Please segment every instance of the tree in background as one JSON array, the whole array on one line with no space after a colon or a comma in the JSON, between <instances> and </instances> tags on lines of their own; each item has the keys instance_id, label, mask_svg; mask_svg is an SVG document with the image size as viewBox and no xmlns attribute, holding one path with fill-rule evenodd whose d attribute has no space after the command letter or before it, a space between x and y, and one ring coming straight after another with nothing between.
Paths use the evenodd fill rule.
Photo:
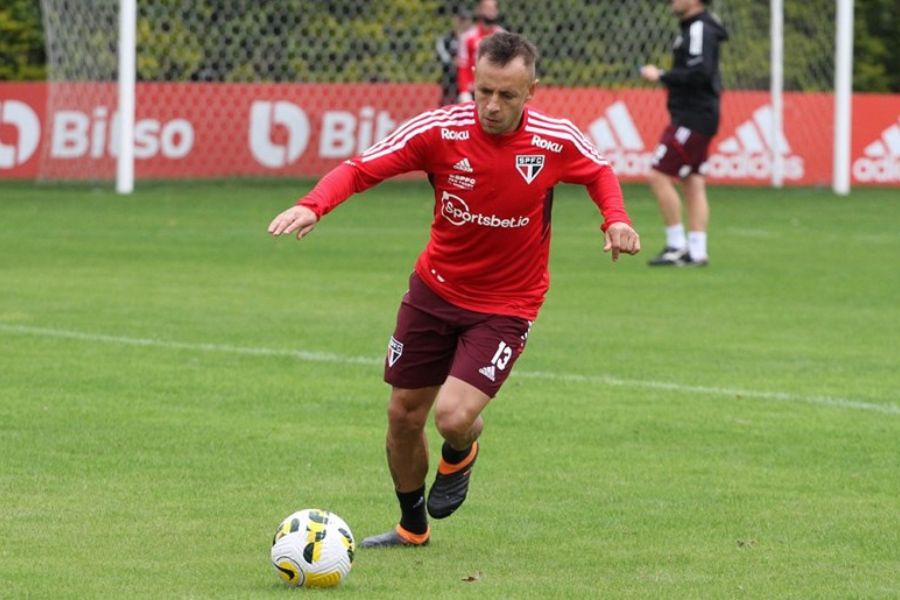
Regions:
<instances>
[{"instance_id":1,"label":"tree in background","mask_svg":"<svg viewBox=\"0 0 900 600\"><path fill-rule=\"evenodd\" d=\"M44 44L41 22L40 0L1 0L0 5L0 80L43 80L46 74Z\"/></svg>"},{"instance_id":2,"label":"tree in background","mask_svg":"<svg viewBox=\"0 0 900 600\"><path fill-rule=\"evenodd\" d=\"M446 26L443 20L451 5L466 4L467 0L365 0L197 0L187 3L170 0L139 4L138 31L138 79L144 81L435 82L438 66L433 58L433 42ZM580 0L559 0L536 21L526 19L530 3L508 3L505 26L541 40L565 36L566 45L542 45L541 80L547 85L638 85L634 55L650 61L655 58L626 44L610 44L594 30L599 27L627 30L640 29L642 22L668 17L667 8L657 0L631 1L616 13L617 22L609 22L602 4ZM855 0L854 87L855 91L900 93L900 14L896 0ZM0 80L43 80L47 76L40 0L0 0ZM812 42L815 33L803 29L813 22L808 13L817 10L815 2L790 2L785 6L785 48L791 52L785 65L785 88L789 90L821 90L823 64L830 62ZM758 67L768 61L768 45L734 31L731 43L726 48L726 87L767 88L768 72ZM768 2L732 0L726 4L729 12L760 23L768 20ZM90 47L95 61L102 55L114 62L115 31L91 31ZM80 69L78 56L68 56L57 67L59 79L77 79ZM115 78L115 64L103 64L104 79ZM165 20L165 27L150 26L149 18ZM635 36L634 46L642 44L641 36Z\"/></svg>"},{"instance_id":3,"label":"tree in background","mask_svg":"<svg viewBox=\"0 0 900 600\"><path fill-rule=\"evenodd\" d=\"M900 92L900 4L895 0L856 0L856 16L854 26L854 89L859 91L878 92Z\"/></svg>"}]
</instances>

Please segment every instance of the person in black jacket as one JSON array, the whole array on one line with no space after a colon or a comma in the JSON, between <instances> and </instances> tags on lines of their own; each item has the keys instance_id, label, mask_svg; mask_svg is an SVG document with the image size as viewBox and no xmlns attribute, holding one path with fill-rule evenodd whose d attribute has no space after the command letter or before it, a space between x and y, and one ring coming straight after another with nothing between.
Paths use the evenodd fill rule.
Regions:
<instances>
[{"instance_id":1,"label":"person in black jacket","mask_svg":"<svg viewBox=\"0 0 900 600\"><path fill-rule=\"evenodd\" d=\"M707 233L709 210L704 176L709 145L719 126L721 83L719 68L720 44L729 38L727 32L717 16L706 10L712 0L672 0L672 10L680 20L680 32L674 43L672 68L666 71L652 64L642 66L641 75L645 80L664 83L668 91L667 106L671 121L663 133L654 157L648 181L655 195L666 226L666 245L661 253L649 261L650 266L704 266L708 264ZM674 184L676 179L681 180L687 207L688 235L681 220L681 200Z\"/></svg>"}]
</instances>

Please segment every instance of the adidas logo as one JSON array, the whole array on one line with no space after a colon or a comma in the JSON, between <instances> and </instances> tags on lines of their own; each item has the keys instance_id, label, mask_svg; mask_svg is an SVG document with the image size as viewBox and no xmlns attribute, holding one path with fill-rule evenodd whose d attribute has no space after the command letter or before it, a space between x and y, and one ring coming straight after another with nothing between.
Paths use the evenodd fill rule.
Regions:
<instances>
[{"instance_id":1,"label":"adidas logo","mask_svg":"<svg viewBox=\"0 0 900 600\"><path fill-rule=\"evenodd\" d=\"M624 102L618 100L604 111L605 117L598 118L590 125L589 130L597 149L601 152L618 150L633 151L639 151L644 149L643 141L640 137L633 120Z\"/></svg>"},{"instance_id":2,"label":"adidas logo","mask_svg":"<svg viewBox=\"0 0 900 600\"><path fill-rule=\"evenodd\" d=\"M617 101L605 109L603 117L599 117L590 124L588 131L597 150L609 160L617 173L634 176L643 175L649 172L653 153L646 151L644 143L626 106L623 101Z\"/></svg>"},{"instance_id":3,"label":"adidas logo","mask_svg":"<svg viewBox=\"0 0 900 600\"><path fill-rule=\"evenodd\" d=\"M771 106L765 105L754 111L752 118L737 127L734 135L728 137L718 144L717 152L708 159L706 174L714 177L738 179L748 178L765 180L771 178L771 158L773 143L772 129L774 120ZM789 142L781 131L778 138L783 157L784 179L801 179L804 174L803 158L793 154Z\"/></svg>"},{"instance_id":4,"label":"adidas logo","mask_svg":"<svg viewBox=\"0 0 900 600\"><path fill-rule=\"evenodd\" d=\"M480 368L479 372L493 382L495 381L495 377L496 373L495 366L490 365Z\"/></svg>"},{"instance_id":5,"label":"adidas logo","mask_svg":"<svg viewBox=\"0 0 900 600\"><path fill-rule=\"evenodd\" d=\"M454 169L465 172L470 173L474 171L472 167L469 162L468 158L464 158L455 164L453 166Z\"/></svg>"},{"instance_id":6,"label":"adidas logo","mask_svg":"<svg viewBox=\"0 0 900 600\"><path fill-rule=\"evenodd\" d=\"M887 127L882 133L880 138L868 145L864 150L864 155L853 162L852 169L853 176L860 182L870 182L887 183L900 181L900 117L896 122Z\"/></svg>"}]
</instances>

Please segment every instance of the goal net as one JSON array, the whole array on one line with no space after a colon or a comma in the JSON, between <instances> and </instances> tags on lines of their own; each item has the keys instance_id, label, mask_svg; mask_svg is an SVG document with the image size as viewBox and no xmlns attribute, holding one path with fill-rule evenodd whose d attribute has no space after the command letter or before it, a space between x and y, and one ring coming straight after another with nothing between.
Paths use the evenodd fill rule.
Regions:
<instances>
[{"instance_id":1,"label":"goal net","mask_svg":"<svg viewBox=\"0 0 900 600\"><path fill-rule=\"evenodd\" d=\"M136 179L179 177L275 176L316 176L380 139L409 117L438 105L441 68L435 43L451 30L454 11L473 4L440 0L279 0L138 0L135 161ZM669 65L678 25L667 4L659 0L534 2L527 0L500 0L503 27L525 34L540 47L539 89L532 103L549 112L572 119L613 163L624 180L642 178L667 117L663 89L639 79L640 64ZM40 174L47 179L114 179L117 152L117 93L118 0L41 0L48 56L48 124L51 142L46 144ZM723 46L721 66L725 90L721 129L712 146L711 173L713 180L766 183L769 179L773 134L770 101L770 18L768 1L716 0L712 7L730 31L731 40ZM784 22L784 132L780 134L787 182L829 182L830 171L814 171L794 149L816 147L826 158L831 156L832 107L829 98L834 72L834 0L806 0L801 8L788 2ZM790 102L791 94L799 92L817 101ZM791 124L808 122L811 116L821 124L817 129Z\"/></svg>"}]
</instances>

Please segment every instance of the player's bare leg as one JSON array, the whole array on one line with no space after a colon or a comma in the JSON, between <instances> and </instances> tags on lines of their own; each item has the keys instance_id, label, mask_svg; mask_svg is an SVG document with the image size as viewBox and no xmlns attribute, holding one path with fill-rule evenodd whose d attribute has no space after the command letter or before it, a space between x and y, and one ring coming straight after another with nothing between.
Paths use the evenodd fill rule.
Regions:
<instances>
[{"instance_id":1,"label":"player's bare leg","mask_svg":"<svg viewBox=\"0 0 900 600\"><path fill-rule=\"evenodd\" d=\"M684 188L688 222L688 246L689 252L687 264L701 266L708 264L707 245L707 231L709 216L709 207L704 176L697 174L691 174L684 181Z\"/></svg>"},{"instance_id":2,"label":"player's bare leg","mask_svg":"<svg viewBox=\"0 0 900 600\"><path fill-rule=\"evenodd\" d=\"M655 169L651 169L648 175L648 182L656 198L666 229L666 246L660 254L648 261L650 266L676 266L681 264L682 260L687 253L687 243L681 219L681 200L672 177Z\"/></svg>"},{"instance_id":3,"label":"player's bare leg","mask_svg":"<svg viewBox=\"0 0 900 600\"><path fill-rule=\"evenodd\" d=\"M656 198L664 222L667 227L681 223L681 203L679 195L672 179L670 176L654 169L651 169L648 175L648 182Z\"/></svg>"},{"instance_id":4,"label":"player's bare leg","mask_svg":"<svg viewBox=\"0 0 900 600\"><path fill-rule=\"evenodd\" d=\"M435 386L411 390L393 387L388 410L388 429L386 441L388 464L397 492L411 492L424 485L428 467L428 453L426 436L424 430L430 410L441 386Z\"/></svg>"},{"instance_id":5,"label":"player's bare leg","mask_svg":"<svg viewBox=\"0 0 900 600\"><path fill-rule=\"evenodd\" d=\"M483 429L483 421L481 414L491 399L479 389L464 381L453 376L449 376L437 395L437 400L435 406L435 425L442 436L454 449L461 450L466 448L476 441Z\"/></svg>"},{"instance_id":6,"label":"player's bare leg","mask_svg":"<svg viewBox=\"0 0 900 600\"><path fill-rule=\"evenodd\" d=\"M706 190L705 180L702 175L693 174L684 179L684 188L687 212L688 231L707 231L709 215L709 208Z\"/></svg>"},{"instance_id":7,"label":"player's bare leg","mask_svg":"<svg viewBox=\"0 0 900 600\"><path fill-rule=\"evenodd\" d=\"M426 545L429 537L424 494L428 463L427 439L424 431L428 415L440 388L436 386L426 388L412 389L392 388L388 412L388 429L386 443L387 461L401 508L401 521L392 531L363 539L361 547L412 546Z\"/></svg>"},{"instance_id":8,"label":"player's bare leg","mask_svg":"<svg viewBox=\"0 0 900 600\"><path fill-rule=\"evenodd\" d=\"M435 481L428 494L428 513L435 518L445 518L461 506L467 495L472 468L478 455L478 445L477 440L483 429L483 419L480 414L490 401L490 397L477 388L451 375L442 387L438 395L435 407L435 425L445 440Z\"/></svg>"}]
</instances>

